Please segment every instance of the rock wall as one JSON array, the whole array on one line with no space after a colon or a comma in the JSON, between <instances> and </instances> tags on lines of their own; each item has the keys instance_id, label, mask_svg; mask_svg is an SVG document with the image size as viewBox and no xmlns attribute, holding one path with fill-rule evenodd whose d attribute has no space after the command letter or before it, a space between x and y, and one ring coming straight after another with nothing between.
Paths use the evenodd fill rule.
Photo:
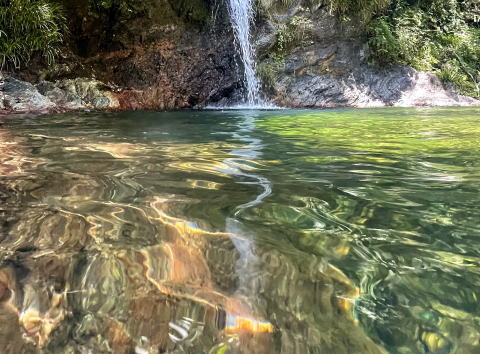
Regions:
<instances>
[{"instance_id":1,"label":"rock wall","mask_svg":"<svg viewBox=\"0 0 480 354\"><path fill-rule=\"evenodd\" d=\"M31 61L29 65L0 83L0 112L57 111L91 109L126 110L137 109L171 109L201 107L231 95L241 86L238 78L233 35L224 3L206 0L156 1L144 0L148 13L141 12L130 17L120 17L112 23L108 12L93 17L84 0L77 3L66 2L71 34L68 45L55 65L48 66L39 59ZM25 96L22 92L28 93L33 100Z\"/></svg>"},{"instance_id":2,"label":"rock wall","mask_svg":"<svg viewBox=\"0 0 480 354\"><path fill-rule=\"evenodd\" d=\"M322 5L311 8L301 7L301 1L294 1L289 9L270 7L267 15L259 25L256 41L259 53L259 72L263 79L265 91L271 100L280 106L324 108L329 107L436 106L460 106L479 105L480 102L472 98L459 95L445 88L436 75L417 71L413 69L399 65L381 68L369 64L368 51L364 37L365 29L358 20L345 21L331 14Z\"/></svg>"}]
</instances>

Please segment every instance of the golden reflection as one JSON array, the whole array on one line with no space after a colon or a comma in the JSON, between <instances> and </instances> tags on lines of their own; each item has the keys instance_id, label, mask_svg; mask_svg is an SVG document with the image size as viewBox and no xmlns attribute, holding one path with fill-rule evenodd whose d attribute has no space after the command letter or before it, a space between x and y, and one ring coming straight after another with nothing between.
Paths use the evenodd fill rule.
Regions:
<instances>
[{"instance_id":1,"label":"golden reflection","mask_svg":"<svg viewBox=\"0 0 480 354\"><path fill-rule=\"evenodd\" d=\"M301 353L318 346L329 348L344 345L339 352L345 352L346 346L333 338L330 331L348 339L353 348L367 348L369 353L383 353L382 349L369 340L352 319L352 304L359 295L359 291L341 271L315 256L307 256L299 261L291 259L275 249L263 246L259 255L246 256L238 245L250 242L242 234L210 231L203 224L190 220L175 208L179 201L190 200L185 195L158 195L149 191L139 203L126 203L142 186L127 178L114 185L113 193L125 197L114 199L107 188L111 181L98 178L97 173L80 174L74 170L62 174L47 172L47 180L28 181L22 186L27 197L36 201L25 207L1 245L11 253L4 253L2 260L14 264L0 269L0 302L4 324L0 324L0 343L10 353L26 353L62 343L64 351L129 353L134 352L193 352L200 341L203 347L239 353L276 353L281 346L283 352ZM161 148L172 157L182 157L165 168L192 172L201 171L232 179L226 171L231 168L222 162L233 147L218 143L191 146L182 144ZM116 160L132 159L150 153L152 149L139 144L119 143L88 143L81 139L67 139L68 152L88 151L106 153ZM223 184L198 178L186 179L188 187L219 191ZM341 241L335 251L339 257L349 254L349 247ZM256 162L246 161L243 169L257 169ZM57 142L47 138L46 146L56 149ZM128 170L122 168L114 172L128 177ZM15 156L8 161L28 161ZM192 160L198 154L208 158Z\"/></svg>"},{"instance_id":2,"label":"golden reflection","mask_svg":"<svg viewBox=\"0 0 480 354\"><path fill-rule=\"evenodd\" d=\"M148 153L148 149L144 146L139 144L125 143L112 143L104 142L102 143L86 143L74 148L76 149L83 150L83 149L92 151L97 152L97 151L104 152L108 154L114 158L121 159L127 159L132 158L136 155L140 155Z\"/></svg>"},{"instance_id":3,"label":"golden reflection","mask_svg":"<svg viewBox=\"0 0 480 354\"><path fill-rule=\"evenodd\" d=\"M173 232L167 232L170 236L170 241L161 246L155 246L141 251L146 278L151 282L163 293L187 299L215 309L221 308L225 310L228 316L240 316L239 319L251 317L252 308L242 299L229 297L216 290L212 282L209 267L203 254L203 249L208 246L205 237L220 237L225 238L238 237L231 234L205 231L195 226L192 222L169 216L165 212L168 207L167 200L157 197L149 204L158 216L152 218L163 223ZM175 290L175 286L192 289L190 293L179 293ZM260 328L266 328L268 322L252 319L251 325L264 323ZM168 260L167 264L154 264L157 259ZM158 257L158 252L162 253L163 257ZM164 273L167 268L169 273ZM230 327L230 331L234 328Z\"/></svg>"},{"instance_id":4,"label":"golden reflection","mask_svg":"<svg viewBox=\"0 0 480 354\"><path fill-rule=\"evenodd\" d=\"M23 338L27 339L26 344L16 343L15 346L23 347L29 342L40 348L44 347L48 343L51 333L58 327L65 317L66 313L66 294L62 293L50 292L40 286L41 281L44 275L40 272L52 267L48 265L46 269L43 265L39 265L40 267L35 273L31 273L26 280L26 285L23 286L19 283L14 269L10 267L5 267L0 270L0 292L3 311L9 313L16 318L16 322L21 326L24 334ZM2 324L6 326L16 326L10 321ZM2 338L2 343L11 343L7 338Z\"/></svg>"},{"instance_id":5,"label":"golden reflection","mask_svg":"<svg viewBox=\"0 0 480 354\"><path fill-rule=\"evenodd\" d=\"M259 321L251 318L247 318L235 315L230 315L230 313L227 317L227 325L225 329L228 334L236 333L240 331L247 331L253 333L273 333L274 329L272 324L266 321Z\"/></svg>"},{"instance_id":6,"label":"golden reflection","mask_svg":"<svg viewBox=\"0 0 480 354\"><path fill-rule=\"evenodd\" d=\"M28 307L23 309L19 317L19 322L23 327L27 336L30 338L41 348L48 342L51 333L63 320L65 316L65 312L63 307L66 299L64 294L52 294L50 307L46 312L42 313L39 311L34 302ZM35 291L28 288L29 291Z\"/></svg>"},{"instance_id":7,"label":"golden reflection","mask_svg":"<svg viewBox=\"0 0 480 354\"><path fill-rule=\"evenodd\" d=\"M19 176L25 173L25 167L33 165L36 161L27 157L27 152L22 147L18 138L15 138L6 131L0 129L0 176L7 176L11 177L15 176Z\"/></svg>"},{"instance_id":8,"label":"golden reflection","mask_svg":"<svg viewBox=\"0 0 480 354\"><path fill-rule=\"evenodd\" d=\"M214 190L218 190L221 188L222 184L214 182L201 180L194 180L188 179L187 181L190 185L192 188L196 188Z\"/></svg>"},{"instance_id":9,"label":"golden reflection","mask_svg":"<svg viewBox=\"0 0 480 354\"><path fill-rule=\"evenodd\" d=\"M169 205L169 199L155 196L149 204L152 211L154 211L154 215L148 217L150 219L158 221L165 225L172 227L178 234L178 236L184 238L187 242L191 241L188 237L193 235L200 236L225 237L229 238L239 236L221 232L210 232L199 228L192 222L183 219L170 216L164 211L168 211Z\"/></svg>"}]
</instances>

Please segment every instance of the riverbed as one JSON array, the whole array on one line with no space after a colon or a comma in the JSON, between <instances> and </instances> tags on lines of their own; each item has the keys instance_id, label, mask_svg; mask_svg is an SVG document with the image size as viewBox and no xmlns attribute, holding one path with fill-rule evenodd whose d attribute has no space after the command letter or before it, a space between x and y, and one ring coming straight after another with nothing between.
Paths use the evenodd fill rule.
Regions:
<instances>
[{"instance_id":1,"label":"riverbed","mask_svg":"<svg viewBox=\"0 0 480 354\"><path fill-rule=\"evenodd\" d=\"M0 118L0 298L1 302L0 345L8 353L33 353L39 348L46 353L131 353L326 353L471 353L479 351L480 311L477 298L480 290L480 108L409 109L280 110L268 111L251 110L97 113L8 116Z\"/></svg>"}]
</instances>

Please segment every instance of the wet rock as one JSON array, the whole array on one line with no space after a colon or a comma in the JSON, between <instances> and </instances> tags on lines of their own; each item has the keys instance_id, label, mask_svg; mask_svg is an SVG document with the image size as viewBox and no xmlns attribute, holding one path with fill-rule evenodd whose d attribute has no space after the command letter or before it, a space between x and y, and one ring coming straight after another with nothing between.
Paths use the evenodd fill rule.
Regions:
<instances>
[{"instance_id":1,"label":"wet rock","mask_svg":"<svg viewBox=\"0 0 480 354\"><path fill-rule=\"evenodd\" d=\"M86 108L81 98L71 92L62 89L55 84L47 81L44 81L36 86L39 91L50 99L50 100L63 107L75 110L80 109Z\"/></svg>"},{"instance_id":2,"label":"wet rock","mask_svg":"<svg viewBox=\"0 0 480 354\"><path fill-rule=\"evenodd\" d=\"M322 9L310 12L292 5L292 9L286 17L274 13L271 19L262 24L258 31L256 42L259 51L260 67L270 67L266 71L271 77L263 77L263 81L270 94L270 98L279 106L325 108L329 107L438 106L463 106L480 105L480 101L460 95L444 87L436 75L417 71L411 68L395 65L384 69L369 65L368 50L364 44L363 31L361 25L353 20L345 23ZM272 56L272 48L279 48L278 38L285 38L286 32L290 32L289 42L285 39L281 45L282 51ZM303 27L292 24L293 19L298 23L304 23ZM277 64L281 56L281 65ZM295 36L299 37L291 40Z\"/></svg>"},{"instance_id":3,"label":"wet rock","mask_svg":"<svg viewBox=\"0 0 480 354\"><path fill-rule=\"evenodd\" d=\"M16 113L82 110L94 109L95 110L114 110L120 108L120 102L118 96L119 89L113 86L104 84L96 79L82 78L59 80L55 82L43 81L36 85L10 77L6 77L3 82L0 80L0 113Z\"/></svg>"},{"instance_id":4,"label":"wet rock","mask_svg":"<svg viewBox=\"0 0 480 354\"><path fill-rule=\"evenodd\" d=\"M235 54L234 40L225 2L205 0L189 1L160 0L148 2L148 13L133 14L124 17L106 34L105 28L110 28L112 19L101 14L92 22L77 11L89 11L81 4L72 6L66 4L76 30L71 39L70 48L63 50L56 64L47 67L40 62L34 62L16 75L29 82L39 82L46 79L54 84L41 83L37 88L63 110L75 109L116 110L200 108L231 96L241 87L239 81L238 59ZM87 80L78 77L93 78ZM104 86L100 82L109 83Z\"/></svg>"},{"instance_id":5,"label":"wet rock","mask_svg":"<svg viewBox=\"0 0 480 354\"><path fill-rule=\"evenodd\" d=\"M275 84L276 95L275 100L279 105L297 107L370 107L395 106L401 107L424 106L461 106L480 105L480 101L445 90L437 75L417 71L410 68L399 66L383 71L363 65L358 66L351 71L342 72L334 60L330 65L323 59L312 65L298 66L294 57L285 68L290 70L286 70ZM304 57L308 58L307 52Z\"/></svg>"},{"instance_id":6,"label":"wet rock","mask_svg":"<svg viewBox=\"0 0 480 354\"><path fill-rule=\"evenodd\" d=\"M17 113L28 112L37 112L46 111L52 109L55 105L50 99L40 94L36 87L30 83L18 80L11 77L6 77L2 80L0 80L0 102L1 100L0 110L8 111Z\"/></svg>"},{"instance_id":7,"label":"wet rock","mask_svg":"<svg viewBox=\"0 0 480 354\"><path fill-rule=\"evenodd\" d=\"M182 28L171 32L156 34L167 38L155 38L152 43L143 47L137 47L112 52L107 55L88 58L90 70L85 69L83 74L100 79L82 78L65 78L57 72L47 75L53 81L41 81L36 86L20 80L12 79L18 87L13 95L7 96L7 102L3 98L0 90L0 109L8 113L37 111L103 110L169 109L203 107L212 102L217 102L234 95L240 86L237 75L232 36L221 36L205 32L185 32ZM17 97L21 98L19 106ZM108 85L103 82L114 82ZM8 105L3 107L4 100Z\"/></svg>"},{"instance_id":8,"label":"wet rock","mask_svg":"<svg viewBox=\"0 0 480 354\"><path fill-rule=\"evenodd\" d=\"M54 83L48 82L41 82L37 87L39 91L60 107L66 109L80 109L91 108L99 110L106 109L113 109L118 108L119 102L113 90L113 88L95 79L83 78L69 79L58 81Z\"/></svg>"},{"instance_id":9,"label":"wet rock","mask_svg":"<svg viewBox=\"0 0 480 354\"><path fill-rule=\"evenodd\" d=\"M217 101L233 92L238 85L232 35L220 36L214 32L190 32L183 29L176 29L171 32L157 33L165 38L156 38L151 44L113 52L106 57L91 58L91 65L97 68L97 77L104 82L112 82L125 89L119 94L120 106L123 110L137 109L168 109L202 107L213 101Z\"/></svg>"}]
</instances>

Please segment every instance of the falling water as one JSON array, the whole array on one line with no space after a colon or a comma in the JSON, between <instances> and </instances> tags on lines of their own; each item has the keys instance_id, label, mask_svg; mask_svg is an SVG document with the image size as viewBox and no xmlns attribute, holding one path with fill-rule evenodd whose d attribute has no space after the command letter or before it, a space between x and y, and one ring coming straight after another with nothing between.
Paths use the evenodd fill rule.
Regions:
<instances>
[{"instance_id":1,"label":"falling water","mask_svg":"<svg viewBox=\"0 0 480 354\"><path fill-rule=\"evenodd\" d=\"M260 96L260 84L256 74L253 48L250 40L251 34L251 24L253 20L254 13L253 6L253 0L229 0L229 11L234 32L236 39L237 39L244 68L245 84L247 92L247 102L248 106L263 106L264 103Z\"/></svg>"}]
</instances>

